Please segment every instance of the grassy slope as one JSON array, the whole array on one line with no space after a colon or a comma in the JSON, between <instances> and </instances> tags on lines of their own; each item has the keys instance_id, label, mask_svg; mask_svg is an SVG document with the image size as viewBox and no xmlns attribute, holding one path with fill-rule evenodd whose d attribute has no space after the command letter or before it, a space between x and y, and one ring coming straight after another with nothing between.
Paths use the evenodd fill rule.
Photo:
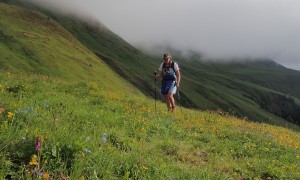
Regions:
<instances>
[{"instance_id":1,"label":"grassy slope","mask_svg":"<svg viewBox=\"0 0 300 180\"><path fill-rule=\"evenodd\" d=\"M78 41L67 31L54 21L43 15L35 13L19 8L5 5L1 3L0 8L0 13L1 19L0 23L1 39L0 43L1 51L1 57L0 61L2 70L18 72L18 70L52 76L60 77L77 81L86 79L104 81L103 85L108 87L108 82L117 88L123 88L125 81L122 81L119 76L109 68L109 66L100 59L93 53Z\"/></svg>"},{"instance_id":2,"label":"grassy slope","mask_svg":"<svg viewBox=\"0 0 300 180\"><path fill-rule=\"evenodd\" d=\"M277 112L279 104L274 107L270 103L263 108L261 106L263 99L268 99L269 102L273 102L281 92L275 92L272 89L297 96L300 91L298 85L294 82L299 82L298 72L289 70L283 70L279 68L269 68L265 66L255 65L242 66L244 65L237 62L234 66L230 64L212 63L204 63L192 61L185 61L183 57L178 56L181 65L183 77L181 92L181 101L180 103L188 107L196 107L203 110L220 108L235 115L242 117L247 117L252 120L267 122L286 126L286 122L281 118L273 114L280 115L285 118L298 123L297 107L299 110L300 104L292 104L293 108L287 109L282 112ZM117 72L123 77L132 83L144 93L154 98L154 81L151 75L161 61L145 55L127 43L104 26L96 22L92 22L86 23L86 20L80 20L71 16L65 16L42 10L55 20L61 24L87 47L94 52L113 68ZM292 103L285 99L285 104ZM31 8L41 10L33 5ZM254 77L252 76L259 73L259 76ZM299 102L298 97L294 101ZM265 82L261 77L265 77ZM155 85L159 86L158 81ZM292 112L293 116L288 115ZM199 58L193 60L199 60Z\"/></svg>"},{"instance_id":3,"label":"grassy slope","mask_svg":"<svg viewBox=\"0 0 300 180\"><path fill-rule=\"evenodd\" d=\"M191 61L188 63L184 63L184 69L190 73L185 74L187 77L184 82L186 83L187 88L183 89L188 98L193 99L193 102L198 105L202 109L210 108L215 109L220 108L226 111L241 117L246 116L251 119L261 121L275 123L283 123L285 122L281 119L261 108L260 104L261 102L261 98L267 95L278 94L281 96L283 93L274 90L269 87L265 87L249 80L249 76L243 76L246 78L240 79L240 74L232 74L231 70L227 70L232 66L225 64L223 68L221 63L213 64L196 61ZM255 69L253 68L246 68L243 70L248 70L255 74ZM265 74L269 72L267 68L262 68L265 70ZM279 70L276 74L282 74ZM293 97L297 100L299 98ZM198 76L197 80L194 79ZM239 70L242 71L241 67Z\"/></svg>"},{"instance_id":4,"label":"grassy slope","mask_svg":"<svg viewBox=\"0 0 300 180\"><path fill-rule=\"evenodd\" d=\"M44 16L29 12L18 8L0 4L1 12L1 49L6 54L1 57L1 63L5 64L0 71L0 108L7 110L0 114L0 177L20 179L49 175L53 179L61 179L65 178L76 179L116 179L235 179L253 178L262 179L295 179L300 178L300 169L299 158L300 140L299 128L295 127L295 131L280 127L250 122L238 119L231 116L178 108L177 116L164 111L165 105L157 102L157 110L154 109L154 100L146 98L133 89L117 76L104 64L87 50L74 40L68 45L72 37L53 21L53 28L60 30L50 32L38 30L43 28ZM35 146L35 140L39 136L42 141L41 146L40 160L34 161L33 155L38 155ZM67 57L72 55L83 59L90 57L85 62L94 65L86 73L85 64ZM40 38L31 38L21 33L25 31L40 36ZM31 56L23 52L22 47L30 48ZM50 39L47 45L41 40L42 36ZM14 44L10 45L6 38L11 38ZM109 89L110 85L121 88L117 88ZM32 61L35 56L38 64ZM76 67L78 72L70 71ZM96 77L103 76L101 81ZM23 64L21 72L19 64ZM124 92L124 83L127 88ZM9 19L13 17L20 20ZM47 47L47 51L41 50Z\"/></svg>"},{"instance_id":5,"label":"grassy slope","mask_svg":"<svg viewBox=\"0 0 300 180\"><path fill-rule=\"evenodd\" d=\"M153 81L152 74L155 65L151 59L123 40L104 26L96 22L92 22L86 23L86 21L75 17L69 16L63 16L58 14L54 14L50 13L49 15L57 21L76 37L78 40L104 60L117 72L131 82L145 93L149 95L149 92L153 93L153 90L147 87L151 87Z\"/></svg>"},{"instance_id":6,"label":"grassy slope","mask_svg":"<svg viewBox=\"0 0 300 180\"><path fill-rule=\"evenodd\" d=\"M215 109L220 108L226 111L241 117L246 116L253 120L285 125L285 121L281 118L268 112L260 107L258 103L253 101L256 95L252 92L262 92L259 94L267 94L274 91L272 89L280 82L286 82L291 83L277 86L276 90L286 93L288 92L297 96L300 89L292 79L276 78L285 75L295 77L296 81L299 73L288 70L275 69L273 75L277 76L268 76L268 68L264 67L259 70L262 72L259 76L270 77L266 82L272 82L270 86L265 86L263 81L258 78L251 78L256 72L256 68L260 65L247 66L249 74L241 72L241 68L227 68L231 65L198 63L193 63L190 61L184 61L178 60L181 65L183 77L181 92L181 103L188 107L196 107L204 110L209 109ZM57 16L53 15L60 23L77 37L83 43L94 52L98 54L120 74L131 82L145 93L153 97L153 79L151 75L154 70L156 70L161 61L152 57L146 56L113 33L102 25L95 23L85 23L79 20L68 17ZM236 88L241 86L246 88ZM295 89L290 89L294 85ZM234 78L238 80L231 80Z\"/></svg>"},{"instance_id":7,"label":"grassy slope","mask_svg":"<svg viewBox=\"0 0 300 180\"><path fill-rule=\"evenodd\" d=\"M229 116L178 108L176 115L164 111L165 107L164 103L157 103L157 108L155 112L153 100L138 96L127 91L121 92L105 90L99 81L89 81L73 82L63 79L25 73L12 73L0 71L0 106L8 111L0 115L0 178L9 176L18 179L26 177L37 176L33 171L48 173L52 179L79 179L83 177L89 179L126 179L130 178L137 179L265 179L295 179L300 178L300 140L299 132L280 127L246 121ZM41 161L36 163L40 165L40 170L33 163L32 156L37 154L35 147L35 139L39 136L42 140Z\"/></svg>"},{"instance_id":8,"label":"grassy slope","mask_svg":"<svg viewBox=\"0 0 300 180\"><path fill-rule=\"evenodd\" d=\"M277 113L277 108L268 103L265 108L261 108L262 99L268 99L270 102L277 97L278 92L270 95L273 89L299 97L300 88L297 82L299 81L299 72L277 68L273 69L259 64L250 65L246 66L237 62L234 66L232 64L212 63L205 63L190 61L185 61L186 58L175 55L178 59L181 65L183 77L181 92L181 103L187 107L196 107L203 110L220 108L235 115L242 117L247 117L253 120L285 125L285 120L273 114L288 114L293 113L292 118L288 115L281 115L285 118L288 116L296 123L299 119L295 109L300 108L299 104L292 104L292 110L288 109L283 112ZM154 98L154 80L151 74L157 67L161 61L150 56L147 56L123 40L104 26L94 21L81 20L71 16L66 16L40 9L32 5L25 4L31 8L42 11L58 22L74 35L78 40L104 60L108 64L123 77L132 83L144 93ZM194 60L199 60L199 56L195 56ZM285 99L285 104L291 103ZM10 1L10 3L21 3L17 2ZM297 103L300 100L295 97ZM156 86L160 86L157 81ZM256 73L257 77L253 77ZM265 77L263 81L261 77Z\"/></svg>"}]
</instances>

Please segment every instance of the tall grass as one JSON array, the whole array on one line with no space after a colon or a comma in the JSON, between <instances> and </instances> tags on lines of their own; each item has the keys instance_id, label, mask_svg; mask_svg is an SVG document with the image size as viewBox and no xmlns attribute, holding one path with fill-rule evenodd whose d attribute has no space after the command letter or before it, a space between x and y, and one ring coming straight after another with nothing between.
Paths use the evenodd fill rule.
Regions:
<instances>
[{"instance_id":1,"label":"tall grass","mask_svg":"<svg viewBox=\"0 0 300 180\"><path fill-rule=\"evenodd\" d=\"M300 134L294 131L280 127L250 122L233 117L220 112L201 112L182 108L178 108L178 112L174 114L166 111L164 103L158 103L155 111L153 100L140 95L135 95L135 89L108 90L102 87L99 81L85 81L71 82L61 79L38 75L1 72L0 85L0 107L6 110L0 115L0 176L4 179L9 177L18 179L34 177L47 179L61 179L65 178L76 179L109 179L113 178L122 179L245 179L295 179L300 178ZM41 147L39 152L36 148L37 137L40 138Z\"/></svg>"}]
</instances>

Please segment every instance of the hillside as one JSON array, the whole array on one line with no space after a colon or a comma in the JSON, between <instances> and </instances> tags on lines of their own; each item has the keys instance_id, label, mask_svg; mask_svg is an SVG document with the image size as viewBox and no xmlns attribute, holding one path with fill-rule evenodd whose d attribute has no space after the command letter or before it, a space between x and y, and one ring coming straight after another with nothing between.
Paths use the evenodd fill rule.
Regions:
<instances>
[{"instance_id":1,"label":"hillside","mask_svg":"<svg viewBox=\"0 0 300 180\"><path fill-rule=\"evenodd\" d=\"M176 113L165 112L165 104L157 101L157 109L154 108L154 100L146 97L120 76L115 73L108 65L86 48L61 26L53 20L42 14L0 3L0 46L1 50L0 87L0 179L300 179L300 129L294 125L293 129L262 123L256 123L234 117L222 112L208 111L201 111L179 107Z\"/></svg>"},{"instance_id":2,"label":"hillside","mask_svg":"<svg viewBox=\"0 0 300 180\"><path fill-rule=\"evenodd\" d=\"M0 70L0 89L1 109L5 108L6 112L0 114L0 179L28 179L32 178L51 179L271 179L300 179L299 153L300 149L300 136L299 132L280 127L246 121L227 115L221 115L215 112L202 112L181 108L176 115L164 111L165 104L157 103L157 110L153 108L154 101L140 96L134 95L129 91L118 92L114 90L110 91L103 89L103 84L97 81L90 82L86 81L74 82L63 79L23 73L11 73ZM37 138L39 138L40 148L37 152Z\"/></svg>"},{"instance_id":3,"label":"hillside","mask_svg":"<svg viewBox=\"0 0 300 180\"><path fill-rule=\"evenodd\" d=\"M255 120L275 123L280 121L278 117L281 117L294 123L299 124L299 115L300 110L298 93L300 89L299 85L300 79L300 72L291 70L284 68L277 68L261 65L262 61L257 62L253 61L249 62L234 62L230 63L191 61L188 63L184 63L184 67L188 73L184 74L187 78L185 82L189 83L188 88L183 89L189 98L193 98L195 104L202 104L202 109L209 107L213 109L221 108L226 111L241 117L246 116L251 119ZM288 116L293 116L292 118Z\"/></svg>"},{"instance_id":4,"label":"hillside","mask_svg":"<svg viewBox=\"0 0 300 180\"><path fill-rule=\"evenodd\" d=\"M105 86L109 81L116 88L122 88L126 84L126 81L120 79L119 75L112 71L109 66L105 63L92 52L84 46L67 31L57 23L46 16L19 8L0 3L0 14L1 18L0 25L0 39L1 57L0 61L1 65L0 69L5 71L16 72L30 72L34 74L41 74L45 76L51 76L75 80L77 81L86 79L93 80L103 81Z\"/></svg>"},{"instance_id":5,"label":"hillside","mask_svg":"<svg viewBox=\"0 0 300 180\"><path fill-rule=\"evenodd\" d=\"M183 81L180 91L181 95L180 103L186 107L191 107L203 110L212 110L221 109L224 111L236 116L256 121L265 122L286 126L286 120L295 124L299 124L300 114L299 116L300 102L299 98L300 86L300 73L280 66L272 65L272 61L261 60L245 62L236 61L231 63L208 62L195 53L193 56L188 57L182 56L174 51L175 60L180 63L182 69ZM137 87L145 94L154 98L154 84L159 90L159 83L155 83L151 72L157 69L161 61L160 56L150 55L143 53L123 40L103 25L94 20L84 20L73 15L64 15L46 10L28 3L24 4L18 1L6 1L7 2L20 5L47 14L47 16L56 21L65 28L84 45L97 55L111 67L116 72Z\"/></svg>"},{"instance_id":6,"label":"hillside","mask_svg":"<svg viewBox=\"0 0 300 180\"><path fill-rule=\"evenodd\" d=\"M252 120L267 122L274 124L286 125L284 119L294 123L299 124L300 115L299 114L300 105L299 101L300 83L300 72L278 67L262 66L263 60L257 62L261 63L234 63L237 65L218 63L211 63L201 62L201 59L193 59L197 61L184 57L174 55L175 58L181 65L183 77L181 92L181 104L187 107L198 108L204 110L212 110L221 109L234 115L241 117L247 117ZM153 90L154 79L151 75L153 71L157 69L161 61L154 56L144 54L127 43L104 26L98 23L87 23L77 18L50 14L52 18L56 19L63 26L67 29L83 43L105 61L117 72L131 82L145 94L154 97ZM281 110L284 112L278 112L278 106L292 108ZM261 105L266 99L273 104ZM292 95L292 98L286 98L286 95ZM276 101L279 97L283 102ZM156 83L157 89L159 89L159 83ZM272 106L276 102L275 108L270 106ZM282 103L289 106L281 106ZM261 77L265 77L263 81Z\"/></svg>"}]
</instances>

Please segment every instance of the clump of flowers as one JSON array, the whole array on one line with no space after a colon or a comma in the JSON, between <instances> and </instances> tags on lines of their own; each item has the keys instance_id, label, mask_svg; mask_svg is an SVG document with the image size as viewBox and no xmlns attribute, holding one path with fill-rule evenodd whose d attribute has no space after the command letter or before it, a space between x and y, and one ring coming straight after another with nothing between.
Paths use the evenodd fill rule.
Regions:
<instances>
[{"instance_id":1,"label":"clump of flowers","mask_svg":"<svg viewBox=\"0 0 300 180\"><path fill-rule=\"evenodd\" d=\"M102 142L105 143L107 142L107 137L106 139L107 135L106 133L103 133Z\"/></svg>"},{"instance_id":2,"label":"clump of flowers","mask_svg":"<svg viewBox=\"0 0 300 180\"><path fill-rule=\"evenodd\" d=\"M42 143L41 138L39 135L36 139L35 144L35 148L37 152L37 155L32 155L31 160L27 166L25 166L25 171L32 175L32 177L37 177L35 178L42 177L43 177L43 179L47 180L49 179L49 175L47 171L44 170L41 166L41 147Z\"/></svg>"}]
</instances>

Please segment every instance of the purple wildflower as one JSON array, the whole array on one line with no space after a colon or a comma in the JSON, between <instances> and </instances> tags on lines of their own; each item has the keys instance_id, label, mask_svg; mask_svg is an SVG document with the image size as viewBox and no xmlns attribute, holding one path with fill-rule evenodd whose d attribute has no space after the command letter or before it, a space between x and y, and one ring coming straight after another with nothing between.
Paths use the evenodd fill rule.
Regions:
<instances>
[{"instance_id":1,"label":"purple wildflower","mask_svg":"<svg viewBox=\"0 0 300 180\"><path fill-rule=\"evenodd\" d=\"M38 136L36 140L36 150L39 151L40 151L41 145L40 141L40 137Z\"/></svg>"}]
</instances>

